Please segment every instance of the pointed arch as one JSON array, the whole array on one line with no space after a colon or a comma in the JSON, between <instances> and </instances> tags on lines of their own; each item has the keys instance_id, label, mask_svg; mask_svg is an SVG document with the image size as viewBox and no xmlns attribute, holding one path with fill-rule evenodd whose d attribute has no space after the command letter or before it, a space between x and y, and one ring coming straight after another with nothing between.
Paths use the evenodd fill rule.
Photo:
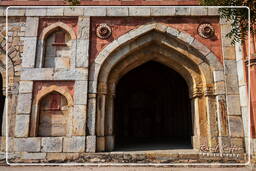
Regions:
<instances>
[{"instance_id":1,"label":"pointed arch","mask_svg":"<svg viewBox=\"0 0 256 171\"><path fill-rule=\"evenodd\" d=\"M75 40L76 39L76 35L74 31L71 27L66 24L62 22L57 22L53 24L52 24L45 28L44 28L39 37L39 40L45 40L46 37L57 29L60 28L64 30L68 33L69 33L72 40Z\"/></svg>"}]
</instances>

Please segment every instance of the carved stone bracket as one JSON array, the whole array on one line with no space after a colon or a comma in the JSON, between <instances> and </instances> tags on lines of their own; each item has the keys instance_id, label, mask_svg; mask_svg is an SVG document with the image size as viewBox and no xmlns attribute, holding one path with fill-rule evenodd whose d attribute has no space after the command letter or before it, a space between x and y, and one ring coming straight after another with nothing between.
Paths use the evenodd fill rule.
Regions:
<instances>
[{"instance_id":1,"label":"carved stone bracket","mask_svg":"<svg viewBox=\"0 0 256 171\"><path fill-rule=\"evenodd\" d=\"M98 93L101 94L107 94L107 84L103 82L100 82L98 85Z\"/></svg>"},{"instance_id":2,"label":"carved stone bracket","mask_svg":"<svg viewBox=\"0 0 256 171\"><path fill-rule=\"evenodd\" d=\"M251 58L253 59L249 59L245 61L245 64L248 66L252 66L256 65L256 58Z\"/></svg>"},{"instance_id":3,"label":"carved stone bracket","mask_svg":"<svg viewBox=\"0 0 256 171\"><path fill-rule=\"evenodd\" d=\"M203 23L205 24L201 24L199 25L197 30L199 35L204 38L206 39L211 38L214 34L215 31L212 25L208 23Z\"/></svg>"},{"instance_id":4,"label":"carved stone bracket","mask_svg":"<svg viewBox=\"0 0 256 171\"><path fill-rule=\"evenodd\" d=\"M112 32L111 27L108 25L104 23L99 25L98 25L96 29L96 33L97 37L101 38L102 39L107 39L111 36Z\"/></svg>"},{"instance_id":5,"label":"carved stone bracket","mask_svg":"<svg viewBox=\"0 0 256 171\"><path fill-rule=\"evenodd\" d=\"M192 94L192 98L195 98L203 96L203 91L201 86L198 86L194 88Z\"/></svg>"}]
</instances>

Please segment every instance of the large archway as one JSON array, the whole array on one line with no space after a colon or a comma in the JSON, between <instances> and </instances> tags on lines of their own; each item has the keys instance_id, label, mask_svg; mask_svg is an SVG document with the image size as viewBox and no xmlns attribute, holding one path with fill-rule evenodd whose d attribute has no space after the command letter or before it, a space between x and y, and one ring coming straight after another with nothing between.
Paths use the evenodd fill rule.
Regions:
<instances>
[{"instance_id":1,"label":"large archway","mask_svg":"<svg viewBox=\"0 0 256 171\"><path fill-rule=\"evenodd\" d=\"M177 149L185 149L192 148L191 140L193 131L192 130L192 118L188 87L185 80L177 72L162 64L152 61L150 61L134 69L122 77L116 87L116 96L114 108L115 114L114 113L115 122L114 120L115 150L154 150Z\"/></svg>"},{"instance_id":2,"label":"large archway","mask_svg":"<svg viewBox=\"0 0 256 171\"><path fill-rule=\"evenodd\" d=\"M210 147L215 147L218 143L219 127L216 121L219 114L216 108L216 97L223 95L223 88L219 86L213 76L213 72L223 73L223 65L219 62L217 58L210 50L188 34L162 24L157 23L142 26L120 37L111 43L100 52L96 58L94 63L90 66L89 76L88 99L88 119L87 126L88 135L92 136L96 136L97 151L112 151L116 144L114 130L114 100L116 96L116 86L121 78L129 72L141 65L150 61L155 61L165 65L174 70L182 76L188 85L189 96L191 105L193 135L191 143L194 149L198 150L200 146L206 144Z\"/></svg>"}]
</instances>

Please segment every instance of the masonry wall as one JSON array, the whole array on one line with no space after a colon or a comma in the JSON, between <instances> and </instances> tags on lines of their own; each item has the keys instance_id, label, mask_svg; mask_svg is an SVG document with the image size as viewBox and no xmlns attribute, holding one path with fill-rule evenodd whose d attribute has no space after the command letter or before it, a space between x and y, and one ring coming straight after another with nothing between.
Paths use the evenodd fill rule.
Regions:
<instances>
[{"instance_id":1,"label":"masonry wall","mask_svg":"<svg viewBox=\"0 0 256 171\"><path fill-rule=\"evenodd\" d=\"M116 40L123 35L137 29L141 26L150 23L162 23L160 24L190 34L180 38L184 43L191 43L195 38L199 43L198 50L207 55L211 54L223 65L224 69L215 70L213 77L216 85L215 90L202 90L205 94L209 93L212 100L216 100L215 106L210 106L209 109L218 109L211 115L218 121L213 123L219 125L224 131L214 132L214 128L211 133L217 136L216 142L223 145L228 142L232 145L237 145L243 149L238 153L246 151L245 145L248 137L243 133L248 131L246 126L247 110L246 86L244 76L240 74L241 60L239 55L239 45L237 51L224 36L230 29L230 24L220 20L216 9L210 8L202 8L198 9L188 8L153 7L106 7L60 8L47 8L41 7L37 9L29 8L25 9L17 8L9 8L9 26L8 39L11 44L10 53L14 48L14 52L9 54L10 58L9 84L10 88L8 96L9 100L8 116L10 120L9 141L9 151L13 153L10 161L15 162L40 162L74 160L88 161L93 162L94 158L102 158L101 162L106 162L106 156L102 157L100 153L91 158L88 153L93 153L97 151L97 136L95 132L96 102L97 93L89 90L94 87L94 81L89 78L90 70L99 55ZM37 132L40 100L53 91L61 94L66 98L70 112L67 121L70 122L65 136L53 137L39 137ZM52 68L43 66L43 40L56 28L63 28L71 37L70 60L66 63L62 61L59 66L68 65L69 67L62 67ZM211 39L206 39L199 36L197 29L198 25L206 21L215 28L215 37ZM111 38L103 39L98 37L96 31L97 26L103 23L110 25L112 30ZM191 157L195 157L197 162L205 158L197 154L184 156L184 163ZM116 160L120 162L123 158L119 160L114 156L110 161ZM2 19L2 30L4 30L4 17ZM246 159L241 155L238 161ZM1 9L0 14L4 15L5 11ZM0 71L4 76L4 68ZM131 157L137 160L138 156Z\"/></svg>"}]
</instances>

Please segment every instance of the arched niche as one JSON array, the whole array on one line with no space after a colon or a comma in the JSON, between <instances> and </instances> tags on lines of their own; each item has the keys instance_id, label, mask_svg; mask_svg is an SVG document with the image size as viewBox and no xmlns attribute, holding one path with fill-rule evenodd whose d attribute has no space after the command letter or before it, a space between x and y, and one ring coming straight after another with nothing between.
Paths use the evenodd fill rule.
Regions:
<instances>
[{"instance_id":1,"label":"arched niche","mask_svg":"<svg viewBox=\"0 0 256 171\"><path fill-rule=\"evenodd\" d=\"M5 94L4 91L3 86L4 88L4 81L2 75L2 73L0 73L0 91L1 89L0 94L0 136L6 135L5 134L5 123L4 125L5 121L4 118L5 120L4 114L5 116L5 98L6 98L4 94Z\"/></svg>"},{"instance_id":2,"label":"arched niche","mask_svg":"<svg viewBox=\"0 0 256 171\"><path fill-rule=\"evenodd\" d=\"M73 44L76 39L76 36L72 28L71 28L67 25L61 22L57 22L43 29L43 30L39 37L38 43L37 60L36 65L37 67L48 68L68 69L70 66L72 53L71 55L71 49Z\"/></svg>"},{"instance_id":3,"label":"arched niche","mask_svg":"<svg viewBox=\"0 0 256 171\"><path fill-rule=\"evenodd\" d=\"M50 86L39 91L33 101L32 113L31 122L30 136L67 136L71 134L70 129L72 125L70 121L72 117L73 105L73 100L71 95L70 95L68 90L64 88L60 88L56 86Z\"/></svg>"},{"instance_id":4,"label":"arched niche","mask_svg":"<svg viewBox=\"0 0 256 171\"><path fill-rule=\"evenodd\" d=\"M219 91L213 76L213 71L223 72L223 66L214 54L206 47L188 34L162 24L156 23L142 26L136 29L131 31L115 40L102 50L98 55L90 68L89 75L89 91L88 112L92 112L89 115L91 122L96 122L96 129L88 129L89 135L96 135L97 139L97 151L110 151L114 150L115 140L113 129L114 107L114 102L116 86L120 78L128 72L148 61L156 61L165 65L171 68L180 74L186 81L189 88L189 96L191 100L191 107L193 130L194 135L192 139L193 148L198 150L201 144L206 144L212 147L218 144L218 127L217 120L216 99L215 91ZM92 116L95 111L96 117Z\"/></svg>"}]
</instances>

